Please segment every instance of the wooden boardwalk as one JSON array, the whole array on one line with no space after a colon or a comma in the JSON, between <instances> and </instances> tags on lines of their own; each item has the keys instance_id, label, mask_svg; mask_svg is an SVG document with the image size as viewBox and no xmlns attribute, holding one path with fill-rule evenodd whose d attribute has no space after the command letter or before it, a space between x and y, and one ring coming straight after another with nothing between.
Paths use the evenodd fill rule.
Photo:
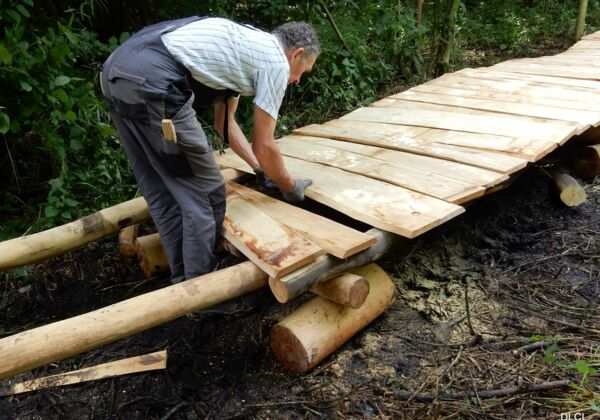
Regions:
<instances>
[{"instance_id":1,"label":"wooden boardwalk","mask_svg":"<svg viewBox=\"0 0 600 420\"><path fill-rule=\"evenodd\" d=\"M541 159L576 135L600 124L600 32L587 36L567 51L555 56L511 60L491 67L457 71L359 109L324 124L313 124L294 130L293 134L276 140L292 177L313 179L314 184L307 189L307 196L374 227L409 238L413 238L464 212L462 205L496 189L508 180L510 175ZM251 172L250 168L231 151L216 157L221 166Z\"/></svg>"}]
</instances>

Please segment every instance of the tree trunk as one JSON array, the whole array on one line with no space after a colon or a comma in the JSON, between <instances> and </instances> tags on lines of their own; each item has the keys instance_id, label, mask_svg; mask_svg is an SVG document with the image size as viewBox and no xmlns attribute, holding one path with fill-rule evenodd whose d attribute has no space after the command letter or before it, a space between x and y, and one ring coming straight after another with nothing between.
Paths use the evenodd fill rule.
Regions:
<instances>
[{"instance_id":1,"label":"tree trunk","mask_svg":"<svg viewBox=\"0 0 600 420\"><path fill-rule=\"evenodd\" d=\"M318 297L306 303L275 326L271 333L271 347L277 359L288 369L302 373L310 370L386 310L393 303L395 288L394 284L385 272L374 263L351 272L357 275L367 278L370 285L370 292L364 304L358 309L354 309L334 303L322 298Z\"/></svg>"},{"instance_id":2,"label":"tree trunk","mask_svg":"<svg viewBox=\"0 0 600 420\"><path fill-rule=\"evenodd\" d=\"M442 39L437 60L436 76L439 76L443 74L448 70L450 55L455 36L455 26L458 9L460 5L460 0L451 0L451 2L446 21L445 35L445 39Z\"/></svg>"},{"instance_id":3,"label":"tree trunk","mask_svg":"<svg viewBox=\"0 0 600 420\"><path fill-rule=\"evenodd\" d=\"M60 321L0 339L0 380L101 346L136 333L170 321L191 312L197 311L237 297L265 286L268 276L251 262L245 262L240 264L123 301L76 317Z\"/></svg>"},{"instance_id":4,"label":"tree trunk","mask_svg":"<svg viewBox=\"0 0 600 420\"><path fill-rule=\"evenodd\" d=\"M575 41L579 41L584 32L585 26L585 19L586 17L588 0L580 0L579 3L578 13L576 22L575 33Z\"/></svg>"}]
</instances>

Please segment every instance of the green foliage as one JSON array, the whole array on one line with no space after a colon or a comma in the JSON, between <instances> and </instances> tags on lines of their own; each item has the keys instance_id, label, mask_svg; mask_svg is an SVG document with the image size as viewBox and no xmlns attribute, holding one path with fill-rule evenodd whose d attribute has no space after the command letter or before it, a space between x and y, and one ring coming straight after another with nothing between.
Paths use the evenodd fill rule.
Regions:
<instances>
[{"instance_id":1,"label":"green foliage","mask_svg":"<svg viewBox=\"0 0 600 420\"><path fill-rule=\"evenodd\" d=\"M1 1L0 21L4 23L4 32L0 41L0 104L0 133L4 135L4 145L10 156L10 165L3 165L3 188L6 198L3 202L3 213L27 219L27 214L40 214L34 229L38 229L67 221L120 198L111 188L115 183L121 184L123 175L128 173L127 164L116 140L114 128L109 123L102 99L95 82L98 71L98 61L109 54L111 47L98 41L92 31L82 29L73 13L64 19L43 25L33 18L33 2L29 0L19 0L6 4ZM9 224L3 228L2 236L6 237L12 234Z\"/></svg>"}]
</instances>

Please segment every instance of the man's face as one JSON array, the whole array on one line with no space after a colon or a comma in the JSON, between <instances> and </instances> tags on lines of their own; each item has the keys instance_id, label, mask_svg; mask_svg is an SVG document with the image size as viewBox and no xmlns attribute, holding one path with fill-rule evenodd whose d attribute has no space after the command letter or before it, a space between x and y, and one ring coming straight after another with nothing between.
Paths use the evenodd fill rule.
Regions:
<instances>
[{"instance_id":1,"label":"man's face","mask_svg":"<svg viewBox=\"0 0 600 420\"><path fill-rule=\"evenodd\" d=\"M295 50L292 50L286 53L290 67L290 76L287 84L298 84L302 75L306 72L312 71L313 66L316 60L316 56L306 56L304 53L304 48L299 48Z\"/></svg>"}]
</instances>

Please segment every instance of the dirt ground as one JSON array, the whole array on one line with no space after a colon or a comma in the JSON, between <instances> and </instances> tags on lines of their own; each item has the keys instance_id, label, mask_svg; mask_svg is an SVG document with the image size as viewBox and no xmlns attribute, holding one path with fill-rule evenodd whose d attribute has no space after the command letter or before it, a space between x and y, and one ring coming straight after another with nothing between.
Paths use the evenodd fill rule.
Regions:
<instances>
[{"instance_id":1,"label":"dirt ground","mask_svg":"<svg viewBox=\"0 0 600 420\"><path fill-rule=\"evenodd\" d=\"M269 350L269 330L304 299L282 307L265 291L260 309L242 316L201 315L185 317L85 354L19 376L20 381L168 348L168 369L0 398L0 418L41 419L67 419L326 418L558 418L562 412L584 412L587 420L600 412L600 380L596 371L600 364L600 179L584 183L589 199L584 205L570 210L559 202L548 175L550 167L536 166L527 170L510 188L475 201L465 214L389 253L380 263L397 284L397 299L390 309L311 372L302 376L282 369ZM4 280L0 312L3 336L82 313L167 285L166 277L144 280L134 260L119 257L113 237L31 268L29 279ZM486 398L485 392L567 379L572 386L548 391ZM532 351L515 350L542 339L554 342ZM438 394L438 398L426 402L428 394Z\"/></svg>"}]
</instances>

